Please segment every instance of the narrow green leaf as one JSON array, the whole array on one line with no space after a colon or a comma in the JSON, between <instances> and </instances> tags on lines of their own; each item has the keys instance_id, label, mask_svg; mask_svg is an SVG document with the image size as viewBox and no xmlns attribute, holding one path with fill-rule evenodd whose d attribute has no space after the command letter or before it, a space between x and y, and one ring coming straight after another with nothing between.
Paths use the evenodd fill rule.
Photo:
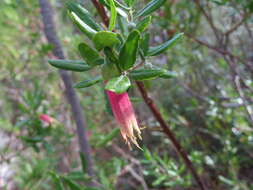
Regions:
<instances>
[{"instance_id":1,"label":"narrow green leaf","mask_svg":"<svg viewBox=\"0 0 253 190\"><path fill-rule=\"evenodd\" d=\"M183 35L183 33L179 33L170 40L169 40L166 42L160 45L154 47L150 47L147 55L150 56L155 56L164 52L168 49L172 47L180 40Z\"/></svg>"},{"instance_id":2,"label":"narrow green leaf","mask_svg":"<svg viewBox=\"0 0 253 190\"><path fill-rule=\"evenodd\" d=\"M111 62L116 64L117 66L119 62L118 57L115 51L111 48L106 47L105 49L104 47L104 54L105 54L107 59Z\"/></svg>"},{"instance_id":3,"label":"narrow green leaf","mask_svg":"<svg viewBox=\"0 0 253 190\"><path fill-rule=\"evenodd\" d=\"M138 30L133 30L129 35L126 41L121 50L119 55L119 59L120 67L124 70L126 70L132 67L135 63L137 56L138 47L140 38L140 34Z\"/></svg>"},{"instance_id":4,"label":"narrow green leaf","mask_svg":"<svg viewBox=\"0 0 253 190\"><path fill-rule=\"evenodd\" d=\"M69 15L72 20L78 27L88 38L92 39L93 37L97 32L97 31L93 29L88 25L81 20L74 12L70 12L70 14Z\"/></svg>"},{"instance_id":5,"label":"narrow green leaf","mask_svg":"<svg viewBox=\"0 0 253 190\"><path fill-rule=\"evenodd\" d=\"M151 22L152 17L150 16L148 16L146 17L137 24L136 29L140 31L141 32L143 32L147 29Z\"/></svg>"},{"instance_id":6,"label":"narrow green leaf","mask_svg":"<svg viewBox=\"0 0 253 190\"><path fill-rule=\"evenodd\" d=\"M81 152L79 153L81 162L82 168L83 173L87 173L87 162L85 156L83 152Z\"/></svg>"},{"instance_id":7,"label":"narrow green leaf","mask_svg":"<svg viewBox=\"0 0 253 190\"><path fill-rule=\"evenodd\" d=\"M134 4L135 0L124 0L125 3L130 7Z\"/></svg>"},{"instance_id":8,"label":"narrow green leaf","mask_svg":"<svg viewBox=\"0 0 253 190\"><path fill-rule=\"evenodd\" d=\"M128 11L132 9L131 8L126 6L122 4L116 0L114 0L116 6Z\"/></svg>"},{"instance_id":9,"label":"narrow green leaf","mask_svg":"<svg viewBox=\"0 0 253 190\"><path fill-rule=\"evenodd\" d=\"M43 141L43 137L39 136L34 137L20 136L19 137L19 138L28 143L38 143Z\"/></svg>"},{"instance_id":10,"label":"narrow green leaf","mask_svg":"<svg viewBox=\"0 0 253 190\"><path fill-rule=\"evenodd\" d=\"M80 72L86 71L91 69L91 67L87 64L82 61L65 60L48 60L49 63L53 66L60 69L73 71Z\"/></svg>"},{"instance_id":11,"label":"narrow green leaf","mask_svg":"<svg viewBox=\"0 0 253 190\"><path fill-rule=\"evenodd\" d=\"M132 79L140 81L145 80L151 80L156 78L166 73L167 71L164 69L138 69L140 70L135 70L129 73L129 75Z\"/></svg>"},{"instance_id":12,"label":"narrow green leaf","mask_svg":"<svg viewBox=\"0 0 253 190\"><path fill-rule=\"evenodd\" d=\"M108 80L113 78L116 77L120 76L120 73L116 65L112 63L108 60L106 60L106 62L102 67L102 72L103 80Z\"/></svg>"},{"instance_id":13,"label":"narrow green leaf","mask_svg":"<svg viewBox=\"0 0 253 190\"><path fill-rule=\"evenodd\" d=\"M112 31L113 31L114 28L116 23L117 13L116 7L114 1L115 0L108 0L110 5L110 9L111 15L109 25L109 30Z\"/></svg>"},{"instance_id":14,"label":"narrow green leaf","mask_svg":"<svg viewBox=\"0 0 253 190\"><path fill-rule=\"evenodd\" d=\"M178 76L177 72L171 71L167 71L158 77L166 79L174 78Z\"/></svg>"},{"instance_id":15,"label":"narrow green leaf","mask_svg":"<svg viewBox=\"0 0 253 190\"><path fill-rule=\"evenodd\" d=\"M52 181L53 179L55 186L56 184L56 190L64 190L64 187L61 181L59 176L55 173L52 171L49 172L49 173L52 177Z\"/></svg>"},{"instance_id":16,"label":"narrow green leaf","mask_svg":"<svg viewBox=\"0 0 253 190\"><path fill-rule=\"evenodd\" d=\"M108 143L109 143L117 136L118 136L120 130L118 129L120 128L114 128L109 134L104 137L101 141L96 144L96 147L104 147L108 145Z\"/></svg>"},{"instance_id":17,"label":"narrow green leaf","mask_svg":"<svg viewBox=\"0 0 253 190\"><path fill-rule=\"evenodd\" d=\"M100 64L99 61L100 60L102 59L97 51L88 45L89 44L84 43L80 43L78 47L78 49L80 53L80 54L85 61L91 66L95 66Z\"/></svg>"},{"instance_id":18,"label":"narrow green leaf","mask_svg":"<svg viewBox=\"0 0 253 190\"><path fill-rule=\"evenodd\" d=\"M231 180L220 175L219 174L218 178L220 181L228 185L233 186L235 185L235 182Z\"/></svg>"},{"instance_id":19,"label":"narrow green leaf","mask_svg":"<svg viewBox=\"0 0 253 190\"><path fill-rule=\"evenodd\" d=\"M119 94L126 92L131 85L129 78L126 76L121 75L121 76L114 78L110 79L106 85L105 89L108 90L112 91Z\"/></svg>"},{"instance_id":20,"label":"narrow green leaf","mask_svg":"<svg viewBox=\"0 0 253 190\"><path fill-rule=\"evenodd\" d=\"M93 43L95 44L96 49L100 51L101 50L105 47L112 47L117 44L120 43L119 39L117 38L117 34L112 32L106 31L103 31L99 32L95 35L93 39Z\"/></svg>"},{"instance_id":21,"label":"narrow green leaf","mask_svg":"<svg viewBox=\"0 0 253 190\"><path fill-rule=\"evenodd\" d=\"M146 16L150 14L160 8L166 1L167 0L152 0L152 1L148 3L145 7L138 12L137 13L135 16L137 17L142 16Z\"/></svg>"},{"instance_id":22,"label":"narrow green leaf","mask_svg":"<svg viewBox=\"0 0 253 190\"><path fill-rule=\"evenodd\" d=\"M97 31L103 30L102 29L94 20L90 14L88 10L87 10L79 4L74 2L67 2L66 4L69 11L73 12L86 24L93 29Z\"/></svg>"},{"instance_id":23,"label":"narrow green leaf","mask_svg":"<svg viewBox=\"0 0 253 190\"><path fill-rule=\"evenodd\" d=\"M99 2L109 9L110 9L110 5L109 4L107 1L108 0L99 0Z\"/></svg>"},{"instance_id":24,"label":"narrow green leaf","mask_svg":"<svg viewBox=\"0 0 253 190\"><path fill-rule=\"evenodd\" d=\"M71 189L69 190L82 190L81 186L80 186L72 180L66 177L61 177L65 184L69 186L68 187Z\"/></svg>"},{"instance_id":25,"label":"narrow green leaf","mask_svg":"<svg viewBox=\"0 0 253 190\"><path fill-rule=\"evenodd\" d=\"M141 40L140 45L141 49L143 52L144 56L147 56L149 48L150 34L149 33L145 33L142 39Z\"/></svg>"},{"instance_id":26,"label":"narrow green leaf","mask_svg":"<svg viewBox=\"0 0 253 190\"><path fill-rule=\"evenodd\" d=\"M116 0L114 0L114 2L117 8L118 7L128 11L132 9L131 8L124 5ZM100 2L101 3L109 9L110 9L110 3L109 5L108 0L99 0Z\"/></svg>"},{"instance_id":27,"label":"narrow green leaf","mask_svg":"<svg viewBox=\"0 0 253 190\"><path fill-rule=\"evenodd\" d=\"M163 181L168 180L168 176L166 175L162 175L158 177L152 184L154 186L156 186L161 185L161 184Z\"/></svg>"},{"instance_id":28,"label":"narrow green leaf","mask_svg":"<svg viewBox=\"0 0 253 190\"><path fill-rule=\"evenodd\" d=\"M97 77L92 79L86 80L85 80L74 85L74 88L86 88L96 84L102 81L102 77L100 76Z\"/></svg>"},{"instance_id":29,"label":"narrow green leaf","mask_svg":"<svg viewBox=\"0 0 253 190\"><path fill-rule=\"evenodd\" d=\"M71 179L72 180L83 180L87 178L87 176L85 175L87 172L88 171L84 172L79 170L77 171L72 171L67 174L67 178Z\"/></svg>"},{"instance_id":30,"label":"narrow green leaf","mask_svg":"<svg viewBox=\"0 0 253 190\"><path fill-rule=\"evenodd\" d=\"M129 35L128 34L128 24L127 19L126 19L122 17L118 17L118 25L120 29L121 33L120 35L125 36Z\"/></svg>"},{"instance_id":31,"label":"narrow green leaf","mask_svg":"<svg viewBox=\"0 0 253 190\"><path fill-rule=\"evenodd\" d=\"M116 10L118 14L126 19L128 18L128 14L122 9L117 7Z\"/></svg>"}]
</instances>

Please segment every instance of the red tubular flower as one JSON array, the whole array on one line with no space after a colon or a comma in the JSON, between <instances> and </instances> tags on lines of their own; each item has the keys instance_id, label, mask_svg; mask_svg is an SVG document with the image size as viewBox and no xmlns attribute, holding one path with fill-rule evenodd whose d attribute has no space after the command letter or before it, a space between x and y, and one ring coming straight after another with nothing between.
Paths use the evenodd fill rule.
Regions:
<instances>
[{"instance_id":1,"label":"red tubular flower","mask_svg":"<svg viewBox=\"0 0 253 190\"><path fill-rule=\"evenodd\" d=\"M141 132L139 128L133 108L127 92L120 94L115 93L107 90L106 92L108 96L111 106L114 116L121 128L120 129L122 135L127 144L130 146L130 141L140 148L137 142L137 136L140 140L141 138Z\"/></svg>"},{"instance_id":2,"label":"red tubular flower","mask_svg":"<svg viewBox=\"0 0 253 190\"><path fill-rule=\"evenodd\" d=\"M40 116L39 114L39 119L44 122L50 125L51 124L55 121L55 119L46 114L41 114Z\"/></svg>"}]
</instances>

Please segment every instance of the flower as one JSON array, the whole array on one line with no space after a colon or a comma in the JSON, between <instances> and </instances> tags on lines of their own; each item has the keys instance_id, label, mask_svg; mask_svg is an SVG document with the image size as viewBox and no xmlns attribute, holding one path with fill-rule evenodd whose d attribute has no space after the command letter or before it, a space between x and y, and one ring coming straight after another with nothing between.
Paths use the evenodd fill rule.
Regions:
<instances>
[{"instance_id":1,"label":"flower","mask_svg":"<svg viewBox=\"0 0 253 190\"><path fill-rule=\"evenodd\" d=\"M46 114L40 114L39 117L39 119L47 124L51 125L54 121L55 123L55 119Z\"/></svg>"},{"instance_id":2,"label":"flower","mask_svg":"<svg viewBox=\"0 0 253 190\"><path fill-rule=\"evenodd\" d=\"M120 126L120 130L123 137L126 142L129 146L130 148L130 142L134 143L136 146L140 148L137 142L137 138L141 139L141 132L139 128L137 120L130 100L127 92L120 94L115 93L111 91L107 90L106 92L108 96L111 106L113 114L116 120Z\"/></svg>"}]
</instances>

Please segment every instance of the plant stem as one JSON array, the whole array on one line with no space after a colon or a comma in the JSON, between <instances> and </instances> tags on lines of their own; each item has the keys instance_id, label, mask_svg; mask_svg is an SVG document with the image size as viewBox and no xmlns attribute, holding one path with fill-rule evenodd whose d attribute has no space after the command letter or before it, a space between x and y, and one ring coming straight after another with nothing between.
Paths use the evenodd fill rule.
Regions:
<instances>
[{"instance_id":1,"label":"plant stem","mask_svg":"<svg viewBox=\"0 0 253 190\"><path fill-rule=\"evenodd\" d=\"M186 166L192 174L201 190L206 190L206 188L200 177L199 178L198 174L188 156L186 152L183 148L179 142L176 138L175 134L170 130L170 128L165 121L162 116L159 110L156 105L155 105L153 100L149 97L147 92L144 86L143 82L136 82L136 83L141 94L146 104L149 108L154 116L160 124L161 127L163 131L167 136L170 139L179 155L183 160ZM105 20L109 20L106 14L104 14L105 10L104 7L100 4L101 6L98 6L97 3L99 4L99 2L94 3L94 0L92 1L103 21ZM102 6L103 7L102 11L98 8L96 7L100 7ZM108 26L108 23L106 22L103 23L107 26ZM105 17L106 15L106 18L102 18Z\"/></svg>"},{"instance_id":2,"label":"plant stem","mask_svg":"<svg viewBox=\"0 0 253 190\"><path fill-rule=\"evenodd\" d=\"M93 5L94 5L98 12L102 20L106 27L107 26L109 25L109 19L106 13L104 6L100 3L99 4L98 0L92 0Z\"/></svg>"},{"instance_id":3,"label":"plant stem","mask_svg":"<svg viewBox=\"0 0 253 190\"><path fill-rule=\"evenodd\" d=\"M159 110L152 99L149 97L144 85L143 82L136 82L136 83L141 94L147 106L148 106L152 113L159 123L163 131L171 141L173 144L176 150L183 160L185 164L190 171L194 177L196 181L201 189L202 190L206 190L205 186L200 178L197 173L185 150L183 148L179 142L176 138L175 134L170 130L170 128L163 118Z\"/></svg>"}]
</instances>

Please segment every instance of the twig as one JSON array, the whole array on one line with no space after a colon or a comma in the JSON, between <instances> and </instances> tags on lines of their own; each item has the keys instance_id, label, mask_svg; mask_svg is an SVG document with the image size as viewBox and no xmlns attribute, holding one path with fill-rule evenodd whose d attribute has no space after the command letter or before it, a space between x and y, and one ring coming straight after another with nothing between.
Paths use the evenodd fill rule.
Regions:
<instances>
[{"instance_id":1,"label":"twig","mask_svg":"<svg viewBox=\"0 0 253 190\"><path fill-rule=\"evenodd\" d=\"M232 33L239 27L243 24L244 24L245 20L247 20L247 18L248 18L250 14L246 13L243 15L243 19L242 17L241 21L238 22L238 23L231 27L231 29L230 29L223 34L227 36L230 35Z\"/></svg>"},{"instance_id":2,"label":"twig","mask_svg":"<svg viewBox=\"0 0 253 190\"><path fill-rule=\"evenodd\" d=\"M114 150L120 154L120 155L126 159L130 160L132 163L132 165L137 165L141 171L142 169L140 161L134 158L130 155L126 154L121 148L116 145L113 145ZM144 190L148 190L148 188L147 184L144 179L142 175L137 174L132 168L128 169L126 168L132 175L134 177L142 184Z\"/></svg>"},{"instance_id":3,"label":"twig","mask_svg":"<svg viewBox=\"0 0 253 190\"><path fill-rule=\"evenodd\" d=\"M207 42L205 42L196 38L193 36L187 33L185 33L185 37L186 36L196 42L200 44L201 45L206 46L206 47L215 51L219 53L219 54L226 55L230 56L230 57L234 58L243 62L243 61L240 57L236 56L229 52L222 49L216 47L212 45Z\"/></svg>"},{"instance_id":4,"label":"twig","mask_svg":"<svg viewBox=\"0 0 253 190\"><path fill-rule=\"evenodd\" d=\"M239 76L236 76L234 80L235 80L235 85L237 89L239 95L242 100L246 110L248 114L249 118L250 119L252 124L253 124L253 111L247 100L241 87L240 80Z\"/></svg>"},{"instance_id":5,"label":"twig","mask_svg":"<svg viewBox=\"0 0 253 190\"><path fill-rule=\"evenodd\" d=\"M107 26L109 25L109 19L106 13L104 6L96 0L92 0L93 5L94 5L98 12L104 24Z\"/></svg>"},{"instance_id":6,"label":"twig","mask_svg":"<svg viewBox=\"0 0 253 190\"><path fill-rule=\"evenodd\" d=\"M206 18L207 21L210 25L214 33L216 38L219 42L219 39L220 41L218 31L214 24L214 23L211 16L208 15L204 8L201 4L200 0L193 0L195 4L199 7L200 10Z\"/></svg>"},{"instance_id":7,"label":"twig","mask_svg":"<svg viewBox=\"0 0 253 190\"><path fill-rule=\"evenodd\" d=\"M130 160L133 163L130 165L137 165L139 168L141 172L142 169L140 161L134 158L130 155L126 154L121 148L116 145L113 145L114 150L118 153L123 157L126 159ZM148 187L143 177L143 175L140 175L135 172L132 168L132 167L129 166L129 167L124 168L131 173L133 177L135 177L142 185L144 189L144 190L148 190Z\"/></svg>"},{"instance_id":8,"label":"twig","mask_svg":"<svg viewBox=\"0 0 253 190\"><path fill-rule=\"evenodd\" d=\"M189 38L193 40L201 45L205 46L210 49L215 51L220 54L224 56L226 56L226 55L233 59L237 60L245 64L249 70L250 70L252 74L253 73L253 69L252 60L248 59L242 59L241 57L234 55L230 52L223 49L218 48L208 43L198 39L187 33L184 34Z\"/></svg>"},{"instance_id":9,"label":"twig","mask_svg":"<svg viewBox=\"0 0 253 190\"><path fill-rule=\"evenodd\" d=\"M196 171L186 152L181 145L177 140L174 133L170 130L170 128L165 121L162 116L160 112L156 106L153 101L148 95L143 83L141 82L136 82L140 92L145 102L149 108L152 112L154 116L160 124L161 128L162 128L164 133L166 134L173 144L179 155L180 155L188 169L189 169L195 179L201 190L206 190L204 183L202 181L198 175Z\"/></svg>"}]
</instances>

